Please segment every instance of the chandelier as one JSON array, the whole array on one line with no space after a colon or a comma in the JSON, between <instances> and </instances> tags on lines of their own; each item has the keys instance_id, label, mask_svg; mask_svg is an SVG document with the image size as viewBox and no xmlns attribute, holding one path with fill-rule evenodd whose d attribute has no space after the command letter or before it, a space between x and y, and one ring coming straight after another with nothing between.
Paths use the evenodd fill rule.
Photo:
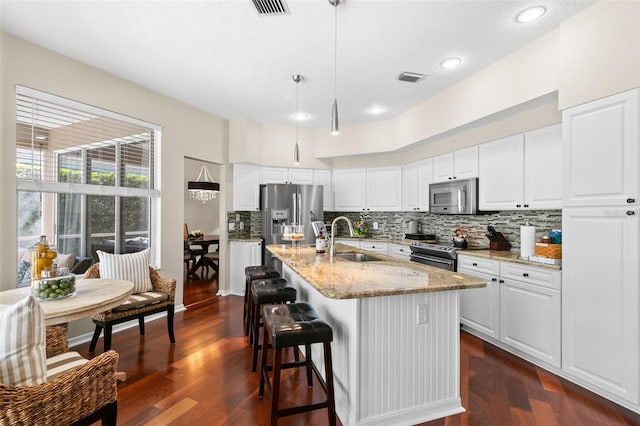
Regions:
<instances>
[{"instance_id":1,"label":"chandelier","mask_svg":"<svg viewBox=\"0 0 640 426\"><path fill-rule=\"evenodd\" d=\"M210 200L215 199L220 189L219 183L215 182L213 178L204 164L202 164L199 175L195 181L188 181L187 189L189 190L190 197L203 202L203 204Z\"/></svg>"}]
</instances>

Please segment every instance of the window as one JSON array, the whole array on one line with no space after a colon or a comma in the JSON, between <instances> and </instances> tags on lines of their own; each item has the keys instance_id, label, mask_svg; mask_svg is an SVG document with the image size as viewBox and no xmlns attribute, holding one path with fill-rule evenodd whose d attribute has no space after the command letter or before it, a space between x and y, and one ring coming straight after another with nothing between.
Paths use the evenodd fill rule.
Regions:
<instances>
[{"instance_id":1,"label":"window","mask_svg":"<svg viewBox=\"0 0 640 426\"><path fill-rule=\"evenodd\" d=\"M17 132L16 171L18 206L18 249L25 249L34 244L40 235L47 235L49 241L56 244L60 253L97 258L96 250L118 253L138 252L150 246L154 262L153 243L157 236L154 214L158 209L160 194L156 182L156 160L160 137L160 127L139 120L24 87L17 86Z\"/></svg>"}]
</instances>

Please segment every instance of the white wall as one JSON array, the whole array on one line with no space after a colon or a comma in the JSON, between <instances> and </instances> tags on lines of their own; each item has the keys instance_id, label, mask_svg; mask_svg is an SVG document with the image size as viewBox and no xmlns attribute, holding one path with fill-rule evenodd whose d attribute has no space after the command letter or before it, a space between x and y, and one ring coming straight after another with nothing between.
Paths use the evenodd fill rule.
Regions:
<instances>
[{"instance_id":1,"label":"white wall","mask_svg":"<svg viewBox=\"0 0 640 426\"><path fill-rule=\"evenodd\" d=\"M176 204L184 201L185 194L183 157L199 158L212 163L222 164L226 162L227 151L228 125L227 121L127 81L0 32L0 117L2 126L0 136L0 197L3 207L0 211L0 278L0 290L14 288L16 273L16 226L15 149L16 132L15 119L15 85L22 85L110 110L162 126L160 185L162 193L162 204L159 216L160 224L160 255L161 275L178 279L177 304L182 304L183 267L182 256L182 229L184 221L184 211L182 207L176 208ZM221 184L225 187L225 170L222 166L220 178ZM220 209L226 209L226 200L221 200ZM223 268L220 275L223 283L226 272Z\"/></svg>"}]
</instances>

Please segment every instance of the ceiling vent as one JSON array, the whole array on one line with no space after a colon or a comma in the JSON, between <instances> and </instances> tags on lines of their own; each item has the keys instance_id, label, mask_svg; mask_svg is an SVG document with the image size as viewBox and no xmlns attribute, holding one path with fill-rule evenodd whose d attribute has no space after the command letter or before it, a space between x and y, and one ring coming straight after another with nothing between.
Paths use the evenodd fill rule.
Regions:
<instances>
[{"instance_id":1,"label":"ceiling vent","mask_svg":"<svg viewBox=\"0 0 640 426\"><path fill-rule=\"evenodd\" d=\"M287 6L286 2L283 0L252 0L253 3L257 10L259 15L267 15L271 16L278 15L286 15L290 13Z\"/></svg>"},{"instance_id":2,"label":"ceiling vent","mask_svg":"<svg viewBox=\"0 0 640 426\"><path fill-rule=\"evenodd\" d=\"M398 80L408 82L415 83L421 80L425 77L425 74L409 72L403 72L398 76Z\"/></svg>"}]
</instances>

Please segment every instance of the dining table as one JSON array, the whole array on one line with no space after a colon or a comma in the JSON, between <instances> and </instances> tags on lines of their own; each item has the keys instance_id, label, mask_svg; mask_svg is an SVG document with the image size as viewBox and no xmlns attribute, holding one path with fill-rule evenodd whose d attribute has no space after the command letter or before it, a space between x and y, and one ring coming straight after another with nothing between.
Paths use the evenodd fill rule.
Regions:
<instances>
[{"instance_id":1,"label":"dining table","mask_svg":"<svg viewBox=\"0 0 640 426\"><path fill-rule=\"evenodd\" d=\"M47 326L47 340L55 339L59 341L57 345L64 351L68 351L68 345L66 333L68 322L84 318L117 307L126 301L132 293L134 285L131 281L99 278L101 279L76 279L74 296L49 300L43 300L39 302L44 312L45 325ZM0 292L0 305L9 305L27 297L31 294L31 287L26 286Z\"/></svg>"},{"instance_id":2,"label":"dining table","mask_svg":"<svg viewBox=\"0 0 640 426\"><path fill-rule=\"evenodd\" d=\"M201 255L190 271L190 275L195 274L200 268L205 267L205 268L212 267L217 273L218 267L214 261L206 256L205 255L209 250L209 246L219 244L219 235L205 235L201 237L191 238L190 237L188 241L190 246L201 246L204 253L205 254Z\"/></svg>"}]
</instances>

